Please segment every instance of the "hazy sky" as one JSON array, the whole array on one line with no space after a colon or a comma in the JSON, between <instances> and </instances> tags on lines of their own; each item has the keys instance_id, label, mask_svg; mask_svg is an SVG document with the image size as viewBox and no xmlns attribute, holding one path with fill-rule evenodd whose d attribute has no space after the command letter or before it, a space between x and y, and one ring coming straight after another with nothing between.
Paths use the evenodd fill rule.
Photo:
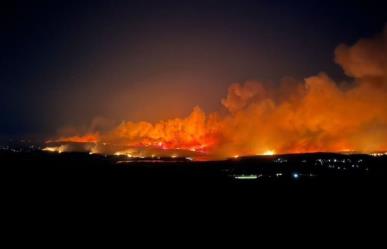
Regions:
<instances>
[{"instance_id":1,"label":"hazy sky","mask_svg":"<svg viewBox=\"0 0 387 249\"><path fill-rule=\"evenodd\" d=\"M97 118L117 121L126 120L145 120L149 121L187 115L196 104L209 112L220 109L220 99L226 95L228 84L255 79L274 82L285 76L302 78L324 71L336 78L343 77L340 68L333 63L333 50L341 42L351 43L357 40L380 32L386 22L385 6L369 1L335 1L331 3L324 1L181 1L16 1L1 8L0 73L0 136L19 136L35 134L52 134L63 127L88 125Z\"/></svg>"}]
</instances>

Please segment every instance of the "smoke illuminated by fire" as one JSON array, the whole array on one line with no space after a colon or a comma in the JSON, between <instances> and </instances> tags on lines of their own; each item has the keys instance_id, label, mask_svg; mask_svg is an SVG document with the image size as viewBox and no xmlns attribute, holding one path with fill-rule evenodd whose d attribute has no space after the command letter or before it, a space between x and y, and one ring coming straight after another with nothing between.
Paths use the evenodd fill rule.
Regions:
<instances>
[{"instance_id":1,"label":"smoke illuminated by fire","mask_svg":"<svg viewBox=\"0 0 387 249\"><path fill-rule=\"evenodd\" d=\"M227 95L221 102L227 112L205 114L199 107L195 107L189 117L166 120L155 123L143 122L123 122L111 131L71 137L64 137L50 142L62 143L71 142L92 144L90 148L91 153L123 154L133 156L167 155L196 157L219 158L247 155L271 155L281 153L293 153L327 151L387 151L387 27L383 33L370 39L362 39L352 46L340 45L335 49L335 60L343 69L346 75L351 78L350 82L338 84L324 72L301 81L286 78L274 86L258 81L231 84Z\"/></svg>"},{"instance_id":2,"label":"smoke illuminated by fire","mask_svg":"<svg viewBox=\"0 0 387 249\"><path fill-rule=\"evenodd\" d=\"M58 139L54 140L48 140L47 143L60 142L66 142L83 143L90 143L97 142L98 140L98 134L89 134L82 136L78 136L62 137Z\"/></svg>"}]
</instances>

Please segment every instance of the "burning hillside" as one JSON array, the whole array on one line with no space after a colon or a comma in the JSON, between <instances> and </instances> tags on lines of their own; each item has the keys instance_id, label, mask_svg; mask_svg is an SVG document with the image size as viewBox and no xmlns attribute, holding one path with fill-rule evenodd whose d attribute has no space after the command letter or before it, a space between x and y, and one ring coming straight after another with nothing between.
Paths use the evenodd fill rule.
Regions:
<instances>
[{"instance_id":1,"label":"burning hillside","mask_svg":"<svg viewBox=\"0 0 387 249\"><path fill-rule=\"evenodd\" d=\"M166 156L164 155L216 158L223 158L242 155L313 152L330 151L334 152L347 151L387 151L387 27L383 33L371 38L360 40L352 46L341 44L335 49L335 62L341 66L350 80L344 83L336 82L325 73L320 73L300 81L285 79L274 86L258 81L250 81L232 84L229 88L227 96L221 100L224 110L214 113L207 114L199 107L194 107L192 113L187 117L160 121L155 123L145 122L123 122L111 131L61 138L49 141L49 143L61 144L77 143L86 145L87 150L93 153L124 154L131 156ZM55 145L59 148L72 150L71 146Z\"/></svg>"}]
</instances>

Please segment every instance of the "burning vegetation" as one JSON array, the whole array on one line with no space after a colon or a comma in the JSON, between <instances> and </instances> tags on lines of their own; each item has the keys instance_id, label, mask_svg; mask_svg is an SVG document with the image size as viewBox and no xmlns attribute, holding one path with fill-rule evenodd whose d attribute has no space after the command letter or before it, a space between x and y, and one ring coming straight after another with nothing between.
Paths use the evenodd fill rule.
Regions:
<instances>
[{"instance_id":1,"label":"burning vegetation","mask_svg":"<svg viewBox=\"0 0 387 249\"><path fill-rule=\"evenodd\" d=\"M257 81L248 81L244 83L234 83L229 87L227 96L221 100L224 110L214 113L207 114L198 107L194 107L189 117L166 120L155 123L145 122L123 122L115 128L109 131L70 137L64 137L48 142L58 144L45 150L75 150L70 143L85 144L90 153L118 154L132 156L184 156L196 158L222 158L246 155L271 155L281 153L362 151L387 151L387 28L382 33L372 38L362 39L353 45L339 45L335 51L335 62L341 66L349 79L345 82L336 82L323 72L300 81L287 78L275 85Z\"/></svg>"}]
</instances>

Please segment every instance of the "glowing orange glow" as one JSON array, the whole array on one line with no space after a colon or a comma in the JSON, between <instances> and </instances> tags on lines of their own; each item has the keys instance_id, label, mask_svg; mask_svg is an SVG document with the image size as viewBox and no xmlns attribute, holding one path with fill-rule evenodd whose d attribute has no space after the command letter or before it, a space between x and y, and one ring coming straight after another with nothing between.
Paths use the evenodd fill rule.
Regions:
<instances>
[{"instance_id":1,"label":"glowing orange glow","mask_svg":"<svg viewBox=\"0 0 387 249\"><path fill-rule=\"evenodd\" d=\"M52 152L63 153L61 152L65 151L65 146L58 146L56 147L46 147L42 149L43 151Z\"/></svg>"},{"instance_id":2,"label":"glowing orange glow","mask_svg":"<svg viewBox=\"0 0 387 249\"><path fill-rule=\"evenodd\" d=\"M277 154L275 153L276 152L272 150L268 150L264 152L263 155L270 156Z\"/></svg>"},{"instance_id":3,"label":"glowing orange glow","mask_svg":"<svg viewBox=\"0 0 387 249\"><path fill-rule=\"evenodd\" d=\"M235 83L230 86L226 97L221 100L224 109L218 112L207 114L198 107L194 108L191 114L185 118L178 118L152 123L143 121L139 122L123 122L115 128L107 132L96 133L83 136L63 137L53 142L73 142L94 143L93 152L135 156L178 156L197 159L204 158L227 158L248 155L271 155L285 153L363 151L387 151L387 46L387 27L383 34L374 38L361 40L353 46L341 45L335 50L335 60L353 80L346 84L339 84L324 73L309 77L301 81L286 79L278 83L275 88L260 81L248 81L244 83Z\"/></svg>"},{"instance_id":4,"label":"glowing orange glow","mask_svg":"<svg viewBox=\"0 0 387 249\"><path fill-rule=\"evenodd\" d=\"M94 143L98 141L98 134L86 134L88 135L81 136L77 136L63 137L53 140L49 140L45 143L61 142L65 142L82 143Z\"/></svg>"}]
</instances>

